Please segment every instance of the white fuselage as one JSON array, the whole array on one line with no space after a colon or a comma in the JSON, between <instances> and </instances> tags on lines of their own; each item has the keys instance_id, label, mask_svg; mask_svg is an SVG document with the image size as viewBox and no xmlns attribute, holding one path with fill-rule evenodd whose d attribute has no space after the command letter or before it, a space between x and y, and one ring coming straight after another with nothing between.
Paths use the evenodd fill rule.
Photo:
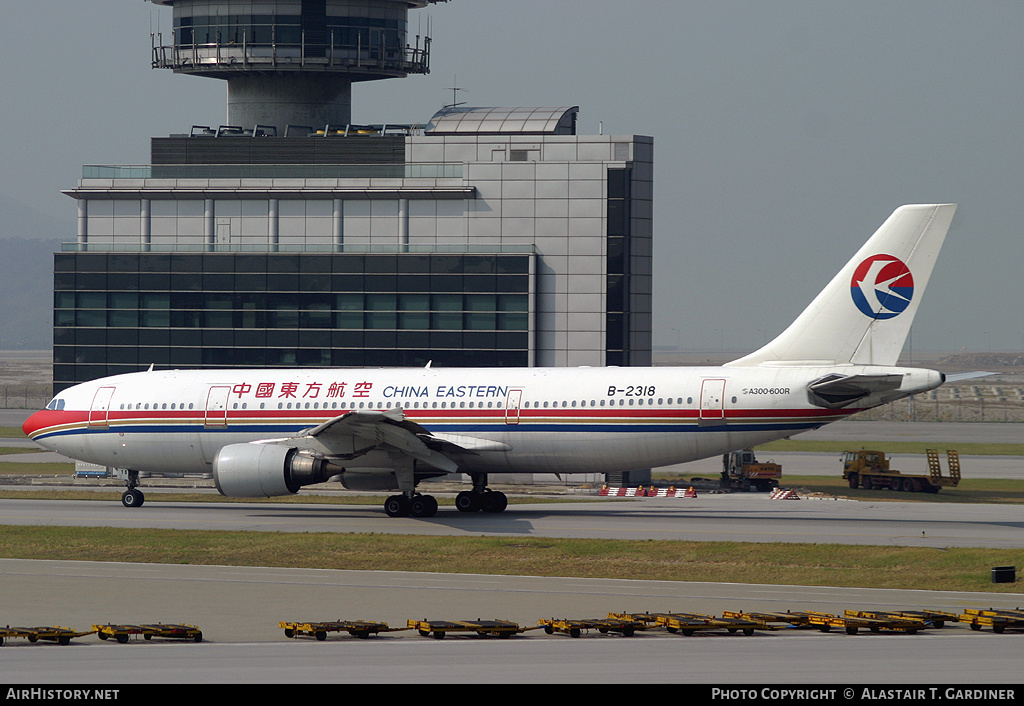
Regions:
<instances>
[{"instance_id":1,"label":"white fuselage","mask_svg":"<svg viewBox=\"0 0 1024 706\"><path fill-rule=\"evenodd\" d=\"M409 369L274 369L141 372L111 377L70 387L25 423L25 432L39 444L74 459L111 467L147 472L209 472L218 451L226 445L290 437L349 412L401 409L406 419L465 450L454 455L461 472L588 473L653 468L718 455L819 427L871 406L939 386L942 377L933 371L899 368L882 369L903 375L903 385L883 398L866 398L850 409L825 409L808 401L807 383L828 373L857 374L864 366L740 367ZM386 468L391 465L385 450L370 451L344 461L345 468Z\"/></svg>"}]
</instances>

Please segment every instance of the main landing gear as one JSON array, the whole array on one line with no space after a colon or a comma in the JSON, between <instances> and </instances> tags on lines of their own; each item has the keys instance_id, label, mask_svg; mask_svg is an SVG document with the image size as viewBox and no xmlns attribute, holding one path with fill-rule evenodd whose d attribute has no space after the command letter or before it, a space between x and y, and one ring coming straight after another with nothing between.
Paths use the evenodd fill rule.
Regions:
<instances>
[{"instance_id":1,"label":"main landing gear","mask_svg":"<svg viewBox=\"0 0 1024 706\"><path fill-rule=\"evenodd\" d=\"M433 496L416 493L410 497L403 495L394 495L387 498L384 504L384 510L389 517L402 517L406 516L421 517L433 517L438 509L438 503Z\"/></svg>"},{"instance_id":2,"label":"main landing gear","mask_svg":"<svg viewBox=\"0 0 1024 706\"><path fill-rule=\"evenodd\" d=\"M458 510L467 513L481 511L491 513L499 513L505 510L508 502L505 494L498 491L486 490L480 492L474 491L462 491L457 495L455 503Z\"/></svg>"},{"instance_id":3,"label":"main landing gear","mask_svg":"<svg viewBox=\"0 0 1024 706\"><path fill-rule=\"evenodd\" d=\"M491 513L499 513L504 511L507 507L508 502L505 494L498 491L494 491L487 488L487 474L472 474L473 490L460 492L457 496L455 502L457 510L467 513L481 511Z\"/></svg>"},{"instance_id":4,"label":"main landing gear","mask_svg":"<svg viewBox=\"0 0 1024 706\"><path fill-rule=\"evenodd\" d=\"M122 504L126 507L141 507L145 500L144 494L137 488L139 475L138 471L127 470L127 489L122 495Z\"/></svg>"},{"instance_id":5,"label":"main landing gear","mask_svg":"<svg viewBox=\"0 0 1024 706\"><path fill-rule=\"evenodd\" d=\"M504 511L508 504L507 496L503 493L486 488L487 478L486 474L471 474L474 486L472 490L460 492L455 499L456 508L461 512L469 513L476 512L499 513ZM403 517L408 516L424 518L432 517L437 513L438 503L433 496L421 494L413 491L390 496L385 500L384 509L389 517Z\"/></svg>"}]
</instances>

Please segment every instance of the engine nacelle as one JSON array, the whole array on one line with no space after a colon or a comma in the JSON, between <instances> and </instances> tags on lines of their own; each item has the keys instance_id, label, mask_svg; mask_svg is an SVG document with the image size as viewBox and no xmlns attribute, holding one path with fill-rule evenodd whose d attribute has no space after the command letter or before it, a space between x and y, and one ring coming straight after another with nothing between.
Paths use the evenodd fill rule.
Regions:
<instances>
[{"instance_id":1,"label":"engine nacelle","mask_svg":"<svg viewBox=\"0 0 1024 706\"><path fill-rule=\"evenodd\" d=\"M397 477L394 471L390 469L348 469L340 478L341 483L346 489L360 491L389 491L399 489Z\"/></svg>"},{"instance_id":2,"label":"engine nacelle","mask_svg":"<svg viewBox=\"0 0 1024 706\"><path fill-rule=\"evenodd\" d=\"M302 486L324 482L345 469L332 466L324 459L301 454L296 448L272 444L243 443L228 445L222 448L213 461L213 474L216 487L222 495L230 497L272 497L297 493Z\"/></svg>"}]
</instances>

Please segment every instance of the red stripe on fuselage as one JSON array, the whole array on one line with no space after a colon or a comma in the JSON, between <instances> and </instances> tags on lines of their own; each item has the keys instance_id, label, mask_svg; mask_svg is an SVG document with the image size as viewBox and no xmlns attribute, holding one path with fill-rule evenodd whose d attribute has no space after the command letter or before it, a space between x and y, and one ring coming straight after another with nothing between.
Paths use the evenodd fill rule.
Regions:
<instances>
[{"instance_id":1,"label":"red stripe on fuselage","mask_svg":"<svg viewBox=\"0 0 1024 706\"><path fill-rule=\"evenodd\" d=\"M681 421L698 419L700 412L696 409L634 408L611 409L571 408L550 408L546 409L522 408L517 412L520 422L532 419L593 420L636 420ZM368 408L361 410L305 409L277 409L269 410L227 409L227 419L251 419L270 422L307 419L312 423L357 411L364 412L384 412L386 408ZM833 410L810 408L806 409L726 409L725 414L727 420L780 420L802 418L846 417L860 409ZM107 424L157 423L161 421L202 422L206 420L206 410L112 410L107 412ZM453 419L503 422L509 414L506 408L486 409L422 409L404 410L409 420L427 423L440 419ZM27 436L49 428L89 423L89 412L72 410L42 410L29 417L21 427Z\"/></svg>"}]
</instances>

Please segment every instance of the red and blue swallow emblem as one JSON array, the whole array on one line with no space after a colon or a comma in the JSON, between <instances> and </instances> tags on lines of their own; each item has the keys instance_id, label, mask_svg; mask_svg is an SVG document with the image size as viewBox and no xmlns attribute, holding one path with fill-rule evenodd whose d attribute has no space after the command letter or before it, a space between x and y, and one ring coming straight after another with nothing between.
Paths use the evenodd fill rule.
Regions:
<instances>
[{"instance_id":1,"label":"red and blue swallow emblem","mask_svg":"<svg viewBox=\"0 0 1024 706\"><path fill-rule=\"evenodd\" d=\"M890 255L881 254L868 257L855 268L851 283L851 292L854 303L863 314L877 320L890 319L902 313L909 305L913 297L914 289L913 277L907 265L900 259Z\"/></svg>"}]
</instances>

